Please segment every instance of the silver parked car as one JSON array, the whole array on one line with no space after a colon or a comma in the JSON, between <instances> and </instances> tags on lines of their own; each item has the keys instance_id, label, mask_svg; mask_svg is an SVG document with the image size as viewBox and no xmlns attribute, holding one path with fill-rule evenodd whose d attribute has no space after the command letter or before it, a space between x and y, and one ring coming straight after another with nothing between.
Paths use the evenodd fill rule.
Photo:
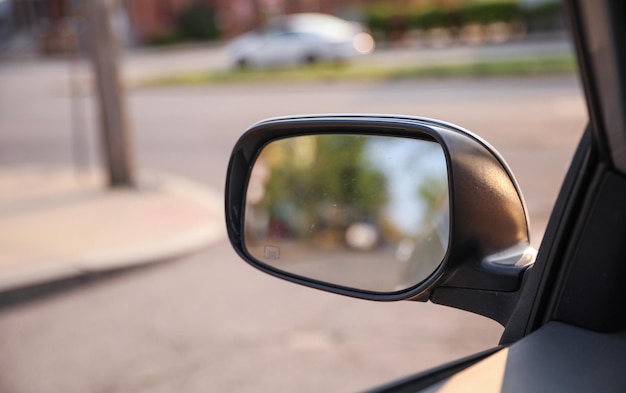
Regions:
<instances>
[{"instance_id":1,"label":"silver parked car","mask_svg":"<svg viewBox=\"0 0 626 393\"><path fill-rule=\"evenodd\" d=\"M364 30L359 23L347 21L331 15L315 13L302 13L283 16L273 19L262 29L250 32L236 38L229 43L227 47L232 65L241 68L250 67L291 66L301 64L311 64L323 61L339 61L356 56L371 53L375 45L372 36Z\"/></svg>"}]
</instances>

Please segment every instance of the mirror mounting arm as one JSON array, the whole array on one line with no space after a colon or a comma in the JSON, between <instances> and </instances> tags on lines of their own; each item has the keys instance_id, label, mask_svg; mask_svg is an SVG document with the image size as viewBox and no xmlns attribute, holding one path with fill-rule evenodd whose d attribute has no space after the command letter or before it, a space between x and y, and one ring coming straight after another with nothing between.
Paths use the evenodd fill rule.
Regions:
<instances>
[{"instance_id":1,"label":"mirror mounting arm","mask_svg":"<svg viewBox=\"0 0 626 393\"><path fill-rule=\"evenodd\" d=\"M430 299L433 303L440 304L472 312L492 319L505 326L509 319L519 297L520 291L510 292L490 291L474 289L443 287L439 287L432 292Z\"/></svg>"}]
</instances>

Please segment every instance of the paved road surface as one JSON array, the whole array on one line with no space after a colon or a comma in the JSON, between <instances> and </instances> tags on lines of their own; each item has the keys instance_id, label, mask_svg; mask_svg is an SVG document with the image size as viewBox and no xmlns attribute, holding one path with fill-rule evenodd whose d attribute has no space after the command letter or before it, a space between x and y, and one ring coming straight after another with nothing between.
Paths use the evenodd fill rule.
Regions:
<instances>
[{"instance_id":1,"label":"paved road surface","mask_svg":"<svg viewBox=\"0 0 626 393\"><path fill-rule=\"evenodd\" d=\"M223 241L205 252L170 263L93 283L0 311L0 391L15 392L223 392L356 391L496 344L502 328L485 318L439 306L406 302L391 304L370 303L326 294L279 281L255 271L240 261ZM562 177L587 118L577 82L574 78L467 80L382 83L358 83L152 88L132 92L129 101L139 167L175 172L221 190L230 147L249 124L266 117L309 112L388 112L428 116L452 121L474 131L493 143L508 160L525 192L533 222L534 244L538 243ZM0 165L72 165L72 138L68 91L62 75L51 83L33 68L0 69ZM77 124L87 125L78 131L86 136L94 156L93 102L82 96Z\"/></svg>"}]
</instances>

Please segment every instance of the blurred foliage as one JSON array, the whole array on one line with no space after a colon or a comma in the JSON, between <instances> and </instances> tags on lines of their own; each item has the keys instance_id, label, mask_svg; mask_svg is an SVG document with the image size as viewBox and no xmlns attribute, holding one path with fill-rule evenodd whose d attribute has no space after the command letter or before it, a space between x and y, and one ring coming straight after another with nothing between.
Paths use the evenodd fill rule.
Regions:
<instances>
[{"instance_id":1,"label":"blurred foliage","mask_svg":"<svg viewBox=\"0 0 626 393\"><path fill-rule=\"evenodd\" d=\"M177 24L173 29L162 32L152 37L148 42L152 45L169 45L176 44L187 41L203 41L214 40L218 38L220 33L216 23L216 16L215 11L203 4L199 3L192 3L183 9L177 20Z\"/></svg>"},{"instance_id":2,"label":"blurred foliage","mask_svg":"<svg viewBox=\"0 0 626 393\"><path fill-rule=\"evenodd\" d=\"M403 7L396 2L379 1L368 4L364 10L364 24L379 37L388 40L401 39L408 30L428 30L440 28L449 29L457 33L466 25L487 25L501 22L526 26L529 31L548 31L564 28L562 1L554 0L533 5L525 5L519 0L478 0L460 1L457 5L433 6L431 2L426 5ZM203 3L190 3L179 15L176 26L171 30L162 32L151 38L150 43L156 45L169 45L191 40L200 41L219 39L220 31L216 22L216 11Z\"/></svg>"},{"instance_id":3,"label":"blurred foliage","mask_svg":"<svg viewBox=\"0 0 626 393\"><path fill-rule=\"evenodd\" d=\"M183 36L178 30L169 30L160 33L154 36L149 40L149 45L162 46L177 44L185 40Z\"/></svg>"},{"instance_id":4,"label":"blurred foliage","mask_svg":"<svg viewBox=\"0 0 626 393\"><path fill-rule=\"evenodd\" d=\"M484 25L499 22L512 22L523 19L523 9L516 1L497 1L474 3L470 3L461 7L458 11L460 18L461 24L472 24L472 23Z\"/></svg>"},{"instance_id":5,"label":"blurred foliage","mask_svg":"<svg viewBox=\"0 0 626 393\"><path fill-rule=\"evenodd\" d=\"M450 9L446 10L436 7L432 7L410 13L408 17L408 27L418 29L430 29L440 27L450 28L459 26L461 23L461 14L458 9Z\"/></svg>"},{"instance_id":6,"label":"blurred foliage","mask_svg":"<svg viewBox=\"0 0 626 393\"><path fill-rule=\"evenodd\" d=\"M365 22L370 30L385 38L397 36L399 30L427 30L436 28L459 29L466 25L471 24L487 25L500 22L509 23L525 23L532 31L537 27L543 30L562 28L562 6L560 1L552 1L540 4L526 6L515 0L475 0L477 1L461 2L458 6L438 7L432 6L404 8L396 6L391 3L375 3L367 7L365 11Z\"/></svg>"},{"instance_id":7,"label":"blurred foliage","mask_svg":"<svg viewBox=\"0 0 626 393\"><path fill-rule=\"evenodd\" d=\"M352 80L365 81L378 81L429 78L488 77L501 77L563 74L570 75L576 72L576 62L572 56L550 56L536 58L489 61L480 61L466 64L426 65L409 65L395 64L388 66L367 66L336 67L331 64L324 64L288 69L261 69L217 71L210 72L196 71L167 74L138 81L136 86L191 85L198 85L212 83L276 83L305 82L327 82Z\"/></svg>"},{"instance_id":8,"label":"blurred foliage","mask_svg":"<svg viewBox=\"0 0 626 393\"><path fill-rule=\"evenodd\" d=\"M427 178L424 182L420 184L417 190L418 199L425 201L428 207L426 210L428 212L436 212L440 210L439 207L446 200L442 200L442 196L448 196L442 192L445 188L447 191L447 183L442 182L440 178Z\"/></svg>"},{"instance_id":9,"label":"blurred foliage","mask_svg":"<svg viewBox=\"0 0 626 393\"><path fill-rule=\"evenodd\" d=\"M270 215L270 220L277 221L285 219L284 215L289 213L291 223L298 216L303 224L301 230L306 230L312 224L319 228L336 229L343 230L353 222L376 218L388 198L385 175L364 161L364 151L368 138L348 135L323 136L291 138L268 145L262 157L271 172L266 184L263 206Z\"/></svg>"},{"instance_id":10,"label":"blurred foliage","mask_svg":"<svg viewBox=\"0 0 626 393\"><path fill-rule=\"evenodd\" d=\"M529 31L549 31L564 27L564 11L562 2L550 2L536 5L525 10L525 20Z\"/></svg>"},{"instance_id":11,"label":"blurred foliage","mask_svg":"<svg viewBox=\"0 0 626 393\"><path fill-rule=\"evenodd\" d=\"M183 36L192 40L212 40L219 37L219 31L216 22L216 16L214 11L206 5L198 3L193 3L180 14L178 26Z\"/></svg>"}]
</instances>

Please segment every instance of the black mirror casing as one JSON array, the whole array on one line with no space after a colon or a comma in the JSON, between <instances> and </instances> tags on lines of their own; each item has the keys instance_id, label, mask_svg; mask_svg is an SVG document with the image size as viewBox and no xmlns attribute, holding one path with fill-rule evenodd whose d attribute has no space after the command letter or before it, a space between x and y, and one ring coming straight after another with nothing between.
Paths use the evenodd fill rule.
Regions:
<instances>
[{"instance_id":1,"label":"black mirror casing","mask_svg":"<svg viewBox=\"0 0 626 393\"><path fill-rule=\"evenodd\" d=\"M232 245L242 258L260 270L286 280L323 290L363 299L383 301L408 300L429 300L483 314L504 324L510 313L520 287L524 270L534 261L534 250L529 246L528 217L520 190L505 162L490 145L475 135L452 124L424 118L389 115L313 115L270 119L255 124L239 139L233 150L228 169L225 198L227 231ZM351 289L314 280L277 270L254 259L245 249L243 239L244 213L247 187L252 167L261 149L270 142L283 138L317 134L347 134L391 136L435 141L442 147L446 158L450 204L450 227L447 253L436 271L419 284L402 291L382 293Z\"/></svg>"}]
</instances>

